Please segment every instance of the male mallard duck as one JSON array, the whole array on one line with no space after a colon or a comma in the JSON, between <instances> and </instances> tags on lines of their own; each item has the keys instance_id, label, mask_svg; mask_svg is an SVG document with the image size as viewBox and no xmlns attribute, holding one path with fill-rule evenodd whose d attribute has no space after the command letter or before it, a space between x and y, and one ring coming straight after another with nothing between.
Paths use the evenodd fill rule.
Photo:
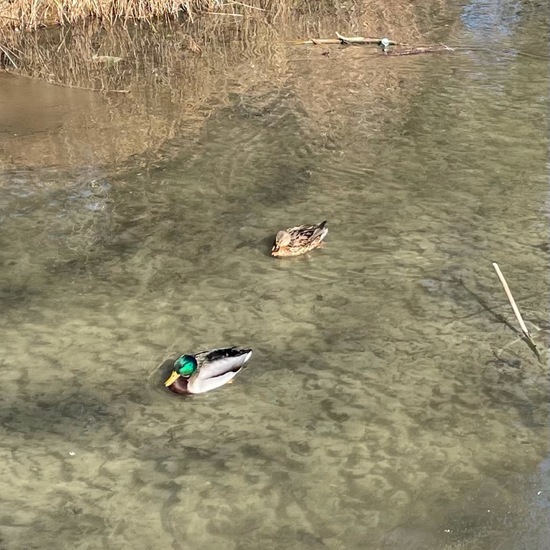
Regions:
<instances>
[{"instance_id":1,"label":"male mallard duck","mask_svg":"<svg viewBox=\"0 0 550 550\"><path fill-rule=\"evenodd\" d=\"M295 256L303 254L321 245L324 238L328 232L327 220L315 225L303 225L294 227L279 231L276 236L274 244L271 251L271 255L275 257L280 257Z\"/></svg>"},{"instance_id":2,"label":"male mallard duck","mask_svg":"<svg viewBox=\"0 0 550 550\"><path fill-rule=\"evenodd\" d=\"M174 362L173 371L164 384L172 391L179 394L197 394L204 393L232 382L233 378L239 373L252 354L252 350L230 347L203 351L193 355L182 355Z\"/></svg>"}]
</instances>

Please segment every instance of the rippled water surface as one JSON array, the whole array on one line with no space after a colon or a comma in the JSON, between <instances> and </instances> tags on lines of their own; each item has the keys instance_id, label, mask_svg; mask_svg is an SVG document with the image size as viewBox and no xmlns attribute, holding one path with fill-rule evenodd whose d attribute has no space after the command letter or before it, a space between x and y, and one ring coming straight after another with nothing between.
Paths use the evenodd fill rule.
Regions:
<instances>
[{"instance_id":1,"label":"rippled water surface","mask_svg":"<svg viewBox=\"0 0 550 550\"><path fill-rule=\"evenodd\" d=\"M461 47L455 53L405 57L366 56L366 49L332 47L328 56L311 47L292 47L271 89L232 94L224 105L212 103L196 140L177 137L166 144L164 158L144 156L114 170L89 165L72 168L18 166L0 173L1 494L0 547L8 549L243 549L539 550L550 546L547 347L548 324L547 145L548 91L547 21L544 10L526 2L478 0L465 5L448 42ZM163 391L158 365L177 354L230 344L254 348L249 366L231 386L189 400ZM269 257L269 247L278 228L328 219L327 247L302 257L280 262ZM542 354L540 363L518 335L513 315L490 262L499 262Z\"/></svg>"}]
</instances>

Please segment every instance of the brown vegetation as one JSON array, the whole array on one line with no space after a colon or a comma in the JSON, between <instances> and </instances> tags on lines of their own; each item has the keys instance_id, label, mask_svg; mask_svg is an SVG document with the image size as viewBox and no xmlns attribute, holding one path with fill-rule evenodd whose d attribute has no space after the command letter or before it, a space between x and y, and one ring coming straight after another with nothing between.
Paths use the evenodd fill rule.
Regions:
<instances>
[{"instance_id":1,"label":"brown vegetation","mask_svg":"<svg viewBox=\"0 0 550 550\"><path fill-rule=\"evenodd\" d=\"M120 22L137 21L155 22L160 19L168 19L173 20L183 16L193 19L194 15L205 12L226 14L230 16L240 15L245 10L275 11L292 2L281 0L249 0L242 2L235 0L82 0L75 2L71 0L3 0L0 4L0 25L15 27L22 29L35 29L42 26L73 24L93 20L111 24Z\"/></svg>"}]
</instances>

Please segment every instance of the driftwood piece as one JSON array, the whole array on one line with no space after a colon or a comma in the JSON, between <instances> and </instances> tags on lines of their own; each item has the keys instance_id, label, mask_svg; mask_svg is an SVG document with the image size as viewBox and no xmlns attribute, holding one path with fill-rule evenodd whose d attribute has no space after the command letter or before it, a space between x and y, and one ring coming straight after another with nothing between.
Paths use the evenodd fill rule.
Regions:
<instances>
[{"instance_id":1,"label":"driftwood piece","mask_svg":"<svg viewBox=\"0 0 550 550\"><path fill-rule=\"evenodd\" d=\"M354 37L346 37L336 32L337 38L316 38L314 39L293 41L292 43L296 45L308 45L331 44L342 44L346 45L353 44L379 44L383 38ZM389 45L393 46L398 45L398 43L390 40Z\"/></svg>"},{"instance_id":2,"label":"driftwood piece","mask_svg":"<svg viewBox=\"0 0 550 550\"><path fill-rule=\"evenodd\" d=\"M384 53L388 55L399 56L424 54L429 53L437 53L455 51L454 49L443 44L413 47L406 49L396 49L388 50L388 47L405 46L409 46L408 44L400 43L384 38L374 38L354 36L347 37L335 32L337 38L312 38L308 40L303 40L293 41L292 44L297 45L329 45L333 44L346 45L367 45L371 44L376 45L381 45Z\"/></svg>"}]
</instances>

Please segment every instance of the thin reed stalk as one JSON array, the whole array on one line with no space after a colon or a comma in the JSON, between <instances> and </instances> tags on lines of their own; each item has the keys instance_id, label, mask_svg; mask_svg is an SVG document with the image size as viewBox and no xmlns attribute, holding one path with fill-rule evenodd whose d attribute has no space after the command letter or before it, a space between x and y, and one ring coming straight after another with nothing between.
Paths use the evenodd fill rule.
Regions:
<instances>
[{"instance_id":1,"label":"thin reed stalk","mask_svg":"<svg viewBox=\"0 0 550 550\"><path fill-rule=\"evenodd\" d=\"M493 267L501 283L523 334L525 340L540 360L541 356L536 344L533 339L525 323L518 307L510 290L507 282L497 262L493 262Z\"/></svg>"}]
</instances>

